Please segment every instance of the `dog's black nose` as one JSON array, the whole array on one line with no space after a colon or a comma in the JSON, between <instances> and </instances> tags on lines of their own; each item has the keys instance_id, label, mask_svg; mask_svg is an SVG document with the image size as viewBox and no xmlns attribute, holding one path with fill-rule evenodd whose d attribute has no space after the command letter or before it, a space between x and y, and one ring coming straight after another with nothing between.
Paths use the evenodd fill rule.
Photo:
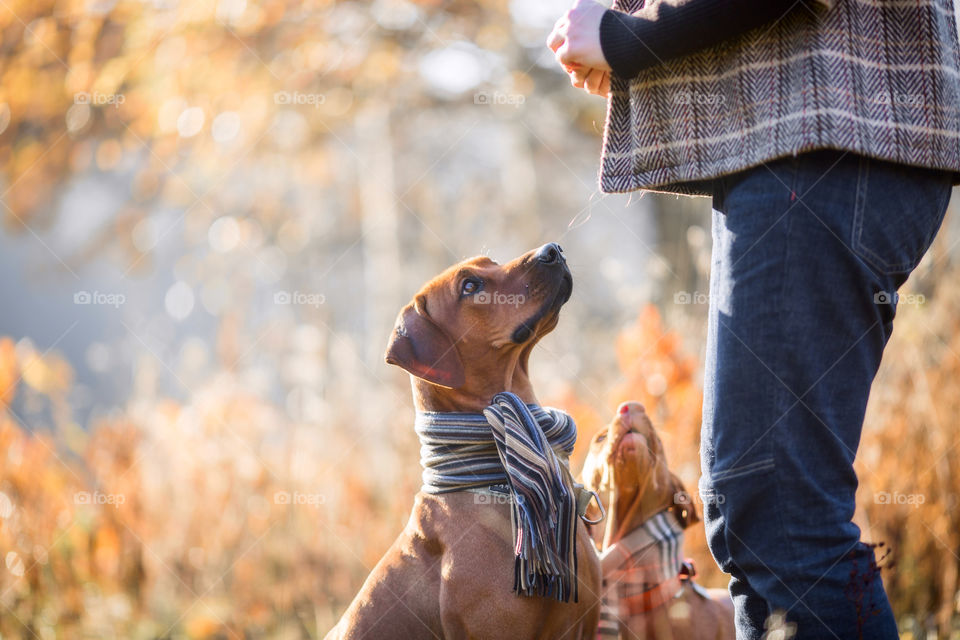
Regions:
<instances>
[{"instance_id":1,"label":"dog's black nose","mask_svg":"<svg viewBox=\"0 0 960 640\"><path fill-rule=\"evenodd\" d=\"M552 264L565 261L562 255L562 248L556 243L547 243L539 248L535 256L538 261L544 264Z\"/></svg>"}]
</instances>

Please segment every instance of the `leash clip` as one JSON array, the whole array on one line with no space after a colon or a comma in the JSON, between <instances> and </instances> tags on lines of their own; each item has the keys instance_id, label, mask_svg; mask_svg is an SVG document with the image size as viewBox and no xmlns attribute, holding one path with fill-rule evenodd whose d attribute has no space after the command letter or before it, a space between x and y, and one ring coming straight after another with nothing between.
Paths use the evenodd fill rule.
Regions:
<instances>
[{"instance_id":1,"label":"leash clip","mask_svg":"<svg viewBox=\"0 0 960 640\"><path fill-rule=\"evenodd\" d=\"M585 488L583 484L577 483L575 486L577 506L577 515L586 523L592 525L598 524L604 520L605 516L605 511L597 492ZM595 520L591 520L586 517L586 512L589 505L592 500L595 500L600 510L600 514L599 518Z\"/></svg>"}]
</instances>

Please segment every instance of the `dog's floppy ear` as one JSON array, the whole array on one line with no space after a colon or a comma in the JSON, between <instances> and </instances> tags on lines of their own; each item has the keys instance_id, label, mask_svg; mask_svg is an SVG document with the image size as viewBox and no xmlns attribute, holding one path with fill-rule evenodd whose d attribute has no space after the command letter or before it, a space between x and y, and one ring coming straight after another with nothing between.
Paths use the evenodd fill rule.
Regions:
<instances>
[{"instance_id":1,"label":"dog's floppy ear","mask_svg":"<svg viewBox=\"0 0 960 640\"><path fill-rule=\"evenodd\" d=\"M423 310L422 300L418 298L416 302L406 306L400 313L388 344L385 356L386 363L399 366L415 376L437 385L453 388L457 388L465 384L465 371L454 343L450 338Z\"/></svg>"},{"instance_id":2,"label":"dog's floppy ear","mask_svg":"<svg viewBox=\"0 0 960 640\"><path fill-rule=\"evenodd\" d=\"M685 529L701 521L696 511L696 507L692 498L685 488L682 482L672 471L670 474L673 491L673 505L672 509L674 514L681 526Z\"/></svg>"}]
</instances>

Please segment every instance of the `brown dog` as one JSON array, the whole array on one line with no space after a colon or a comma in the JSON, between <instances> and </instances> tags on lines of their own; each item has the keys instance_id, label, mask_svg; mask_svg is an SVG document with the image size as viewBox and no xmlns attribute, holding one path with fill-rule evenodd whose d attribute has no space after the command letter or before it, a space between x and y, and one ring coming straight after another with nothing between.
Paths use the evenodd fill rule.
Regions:
<instances>
[{"instance_id":1,"label":"brown dog","mask_svg":"<svg viewBox=\"0 0 960 640\"><path fill-rule=\"evenodd\" d=\"M724 590L704 590L681 570L682 530L700 521L695 508L681 481L668 468L662 443L642 405L633 402L623 404L609 426L594 435L581 477L587 487L598 492L607 514L605 526L591 527L594 538L601 550L601 560L604 577L604 610L597 638L679 640L722 640L735 638L732 602Z\"/></svg>"},{"instance_id":2,"label":"brown dog","mask_svg":"<svg viewBox=\"0 0 960 640\"><path fill-rule=\"evenodd\" d=\"M328 640L445 638L510 639L593 638L599 618L600 567L585 524L576 521L579 601L566 603L547 597L517 595L511 591L516 556L510 504L466 491L438 494L418 492L407 526L369 576L337 626L327 635ZM386 361L410 371L415 405L420 412L482 412L498 392L511 391L527 403L537 403L528 375L528 359L533 346L557 324L559 311L570 295L573 282L558 244L548 244L503 266L483 256L457 264L426 284L400 313L386 353Z\"/></svg>"}]
</instances>

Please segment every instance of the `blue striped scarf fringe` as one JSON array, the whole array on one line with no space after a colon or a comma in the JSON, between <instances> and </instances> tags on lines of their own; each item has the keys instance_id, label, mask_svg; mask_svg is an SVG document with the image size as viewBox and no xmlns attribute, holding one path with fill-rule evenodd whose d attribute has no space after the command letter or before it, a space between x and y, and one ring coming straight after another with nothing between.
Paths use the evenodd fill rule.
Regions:
<instances>
[{"instance_id":1,"label":"blue striped scarf fringe","mask_svg":"<svg viewBox=\"0 0 960 640\"><path fill-rule=\"evenodd\" d=\"M506 483L510 489L516 560L513 591L519 595L551 597L563 602L578 601L576 538L576 500L567 460L576 440L576 425L569 415L556 409L524 404L514 393L504 392L496 395L483 414L448 412L417 412L416 431L420 439L424 493L440 494Z\"/></svg>"}]
</instances>

